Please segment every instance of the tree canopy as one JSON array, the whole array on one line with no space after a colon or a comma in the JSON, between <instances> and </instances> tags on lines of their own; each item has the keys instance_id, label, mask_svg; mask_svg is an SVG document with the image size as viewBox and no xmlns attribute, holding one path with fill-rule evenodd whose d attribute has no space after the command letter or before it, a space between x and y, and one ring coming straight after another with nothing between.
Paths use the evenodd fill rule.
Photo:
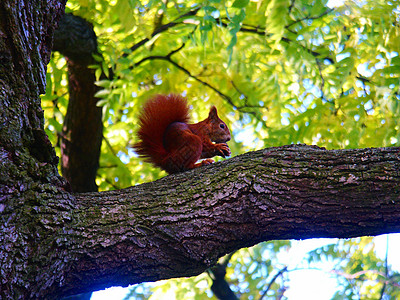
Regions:
<instances>
[{"instance_id":1,"label":"tree canopy","mask_svg":"<svg viewBox=\"0 0 400 300\"><path fill-rule=\"evenodd\" d=\"M104 130L98 171L96 181L100 190L120 189L160 178L167 174L140 161L130 147L135 141L138 114L144 101L156 93L180 93L186 96L192 108L193 121L204 120L211 105L217 105L221 117L231 128L233 139L229 144L233 156L260 148L300 143L313 144L331 149L400 146L399 119L400 115L399 94L400 57L399 52L399 1L346 1L338 7L329 6L327 1L280 0L258 1L239 0L231 1L198 1L72 0L67 3L66 12L83 18L91 24L97 36L98 51L90 63L96 77L98 104L102 109ZM343 281L335 296L352 299L366 295L377 298L385 294L392 300L400 296L400 290L397 283L399 274L392 270L385 260L376 256L372 238L359 238L352 240L340 240L310 253L307 258L311 262L324 259L338 261L336 272ZM283 295L288 286L285 267L279 265L278 252L291 247L290 240L265 243L233 253L219 263L237 295L250 299L258 299L263 295L278 298ZM42 98L42 105L45 111L45 127L53 145L58 145L69 100L66 60L60 53L54 52L48 68L46 93ZM198 277L180 281L174 280L157 287L154 297L163 290L178 287L177 298L212 296L203 292L209 288L200 282L217 282L218 269L214 268ZM142 286L133 288L137 295L150 293L150 287Z\"/></svg>"},{"instance_id":2,"label":"tree canopy","mask_svg":"<svg viewBox=\"0 0 400 300\"><path fill-rule=\"evenodd\" d=\"M159 178L160 172L139 161L127 147L134 141L137 128L137 116L144 101L156 93L181 93L187 96L192 108L193 121L204 119L211 104L216 104L230 127L235 139L230 144L234 154L267 146L276 146L293 143L317 144L329 149L374 147L398 145L399 131L397 122L399 113L398 84L398 14L396 1L350 1L336 8L327 7L327 1L151 1L147 3L138 1L85 1L68 1L67 11L84 18L92 24L98 37L99 50L103 58L96 72L99 84L103 89L96 94L103 99L97 104L103 107L104 137L98 177L102 189L119 188ZM56 132L60 131L67 102L67 83L63 68L65 61L55 53L49 67L47 91L42 103L46 107L47 127L56 145ZM103 69L108 78L99 79Z\"/></svg>"}]
</instances>

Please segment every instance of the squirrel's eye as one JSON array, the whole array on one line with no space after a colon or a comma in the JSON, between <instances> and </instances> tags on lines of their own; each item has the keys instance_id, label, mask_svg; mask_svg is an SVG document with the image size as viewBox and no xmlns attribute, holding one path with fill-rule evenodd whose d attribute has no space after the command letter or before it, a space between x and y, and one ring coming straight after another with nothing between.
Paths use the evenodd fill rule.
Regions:
<instances>
[{"instance_id":1,"label":"squirrel's eye","mask_svg":"<svg viewBox=\"0 0 400 300\"><path fill-rule=\"evenodd\" d=\"M221 129L225 129L225 124L221 123L220 126Z\"/></svg>"}]
</instances>

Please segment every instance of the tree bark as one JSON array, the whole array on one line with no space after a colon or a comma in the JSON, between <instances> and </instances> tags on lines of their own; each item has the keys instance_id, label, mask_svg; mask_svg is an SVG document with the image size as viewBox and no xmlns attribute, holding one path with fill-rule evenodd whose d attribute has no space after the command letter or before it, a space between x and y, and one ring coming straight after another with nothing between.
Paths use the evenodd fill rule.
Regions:
<instances>
[{"instance_id":1,"label":"tree bark","mask_svg":"<svg viewBox=\"0 0 400 300\"><path fill-rule=\"evenodd\" d=\"M345 238L396 232L400 230L400 171L399 148L327 151L319 148L301 145L267 149L238 156L223 163L164 178L155 182L117 191L77 195L77 207L74 212L73 225L69 232L80 241L67 241L66 249L78 247L83 255L69 275L78 274L84 278L94 278L95 273L110 284L123 284L199 274L216 262L219 257L234 250L264 241L280 239L302 239L316 237L330 237Z\"/></svg>"},{"instance_id":2,"label":"tree bark","mask_svg":"<svg viewBox=\"0 0 400 300\"><path fill-rule=\"evenodd\" d=\"M64 10L65 1L39 0L28 1L2 0L0 6L0 212L0 299L19 299L41 294L54 283L50 282L56 273L61 270L59 264L45 265L46 261L62 261L63 251L55 251L51 235L61 229L56 226L43 230L44 225L54 219L63 219L63 211L73 209L69 202L72 198L66 191L68 186L65 180L59 176L57 170L58 158L43 128L44 120L39 95L45 91L46 66L50 57L53 35L56 24ZM49 215L36 213L41 209L48 209ZM57 198L61 201L48 205L51 201L46 200ZM41 262L40 257L47 257ZM56 216L50 213L57 212Z\"/></svg>"},{"instance_id":3,"label":"tree bark","mask_svg":"<svg viewBox=\"0 0 400 300\"><path fill-rule=\"evenodd\" d=\"M211 289L215 297L220 300L239 300L235 294L230 287L229 283L227 282L225 277L226 275L226 270L230 260L235 252L232 252L224 257L221 262L217 263L206 271L212 280Z\"/></svg>"},{"instance_id":4,"label":"tree bark","mask_svg":"<svg viewBox=\"0 0 400 300\"><path fill-rule=\"evenodd\" d=\"M100 56L97 49L97 38L90 23L79 17L67 13L61 20L55 35L53 49L66 56L68 68L69 92L69 100L67 112L64 120L63 129L61 136L61 170L63 175L69 182L74 192L82 192L97 191L97 186L95 181L97 172L99 165L100 149L103 135L102 108L96 106L98 99L94 95L100 89L95 84L95 78L94 69L88 67L96 63L93 57L94 53Z\"/></svg>"},{"instance_id":5,"label":"tree bark","mask_svg":"<svg viewBox=\"0 0 400 300\"><path fill-rule=\"evenodd\" d=\"M69 207L60 208L57 197L49 196L46 206L35 205L35 212L43 222L35 247L47 248L46 256L31 252L30 262L39 267L47 266L44 283L51 282L47 287L39 286L31 296L53 298L107 287L113 285L123 285L176 277L197 275L216 263L217 259L226 253L264 241L280 239L302 239L316 237L330 237L345 238L367 235L375 235L400 231L400 169L399 148L388 148L344 150L327 150L307 145L292 145L248 153L217 164L167 177L157 181L117 191L97 193L76 194Z\"/></svg>"}]
</instances>

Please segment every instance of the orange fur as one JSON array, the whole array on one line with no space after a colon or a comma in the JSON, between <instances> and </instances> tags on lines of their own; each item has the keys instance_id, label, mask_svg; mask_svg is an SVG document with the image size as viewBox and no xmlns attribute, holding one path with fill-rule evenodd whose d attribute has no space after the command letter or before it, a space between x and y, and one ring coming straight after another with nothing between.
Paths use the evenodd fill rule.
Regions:
<instances>
[{"instance_id":1,"label":"orange fur","mask_svg":"<svg viewBox=\"0 0 400 300\"><path fill-rule=\"evenodd\" d=\"M198 167L212 162L212 160L208 159L200 163L195 163L201 158L208 158L219 155L224 157L230 155L229 147L224 143L230 139L230 133L225 123L219 119L215 106L210 111L209 117L203 121L196 124L188 124L189 118L189 108L185 99L179 95L171 94L169 95L157 95L149 100L144 106L141 114L139 118L139 130L137 134L139 140L134 146L135 151L148 162L150 162L170 173L175 173Z\"/></svg>"}]
</instances>

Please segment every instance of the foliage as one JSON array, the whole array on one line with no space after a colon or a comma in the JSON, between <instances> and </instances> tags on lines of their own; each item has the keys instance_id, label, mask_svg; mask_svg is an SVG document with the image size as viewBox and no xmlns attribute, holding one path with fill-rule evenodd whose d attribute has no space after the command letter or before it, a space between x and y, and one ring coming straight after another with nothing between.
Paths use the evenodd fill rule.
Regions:
<instances>
[{"instance_id":1,"label":"foliage","mask_svg":"<svg viewBox=\"0 0 400 300\"><path fill-rule=\"evenodd\" d=\"M373 237L365 237L349 240L340 240L335 244L327 245L310 252L309 257L309 262L318 262L324 259L330 260L335 262L336 266L333 271L338 277L341 289L335 293L333 299L359 299L367 297L370 299L379 299L383 289L387 299L398 299L400 296L400 287L398 283L400 275L398 272L393 271L386 261L376 257L374 251L375 244Z\"/></svg>"},{"instance_id":2,"label":"foliage","mask_svg":"<svg viewBox=\"0 0 400 300\"><path fill-rule=\"evenodd\" d=\"M180 93L187 96L192 106L193 122L205 118L210 105L215 104L233 133L234 140L230 144L233 155L260 148L300 142L332 148L355 148L399 145L400 136L398 121L400 116L399 93L400 59L399 54L399 1L346 1L341 7L329 8L326 0L250 1L246 0L224 1L218 0L202 1L70 0L66 10L83 17L92 23L99 40L99 49L105 60L95 67L98 79L102 71L112 70L113 75L97 82L103 89L98 94L104 115L104 139L97 182L102 190L124 187L156 179L165 174L138 159L129 147L135 140L138 113L143 102L154 93ZM262 289L276 265L272 258L267 258L253 253L267 251L268 247L262 244L251 250L241 250L231 262L228 275L237 288L237 292L251 298L255 289ZM43 98L46 120L46 129L55 146L60 132L68 101L65 60L55 53L48 69L46 94ZM346 241L311 254L314 259L324 256L334 259L347 255L339 271L349 274L370 268L382 273L382 262L377 260L373 252L360 254L357 249L367 240ZM336 296L352 299L355 281L359 293L378 293L379 285L367 289L365 281L352 280L342 281L342 289ZM172 290L172 285L191 286L190 293L194 291L204 293L198 283L208 280L204 274L198 278L166 283ZM388 284L387 292L396 295L400 292ZM261 257L270 262L258 265L254 259ZM276 244L276 252L290 244ZM284 286L283 282L274 286L274 292ZM164 289L162 284L154 289Z\"/></svg>"},{"instance_id":3,"label":"foliage","mask_svg":"<svg viewBox=\"0 0 400 300\"><path fill-rule=\"evenodd\" d=\"M397 122L400 111L398 90L399 78L398 34L396 2L349 3L333 10L325 6L327 1L236 1L232 2L214 1L193 2L189 1L164 2L155 0L143 5L140 1L85 1L68 1L68 10L91 21L99 38L99 48L105 59L102 69L113 71L114 77L97 82L104 89L98 93L104 112L106 142L103 146L99 179L101 189L120 188L157 178L163 174L138 160L128 146L134 141L139 110L144 101L153 94L175 92L187 95L193 107L193 121L205 118L210 104L216 104L233 132L235 139L231 144L234 155L255 148L301 142L313 143L330 148L387 146L399 144L399 128ZM67 89L63 59L55 54L49 70L47 95L42 98L46 107L47 127L55 144L62 122L61 112L65 112Z\"/></svg>"},{"instance_id":4,"label":"foliage","mask_svg":"<svg viewBox=\"0 0 400 300\"><path fill-rule=\"evenodd\" d=\"M235 252L230 260L227 271L227 275L234 291L237 296L243 299L258 299L265 291L269 297L278 297L285 288L285 279L283 278L279 281L274 278L277 272L274 268L279 264L277 256L278 250L285 251L291 246L289 241L272 242L262 243L251 248L245 248ZM140 299L140 295L146 294L146 299L156 300L154 299L215 299L209 288L212 282L211 276L203 273L198 276L184 279L175 279L164 281L150 285L146 284L137 285L131 288L131 293L127 295L125 299ZM267 288L270 282L272 287L267 292ZM143 285L148 290L142 290Z\"/></svg>"}]
</instances>

